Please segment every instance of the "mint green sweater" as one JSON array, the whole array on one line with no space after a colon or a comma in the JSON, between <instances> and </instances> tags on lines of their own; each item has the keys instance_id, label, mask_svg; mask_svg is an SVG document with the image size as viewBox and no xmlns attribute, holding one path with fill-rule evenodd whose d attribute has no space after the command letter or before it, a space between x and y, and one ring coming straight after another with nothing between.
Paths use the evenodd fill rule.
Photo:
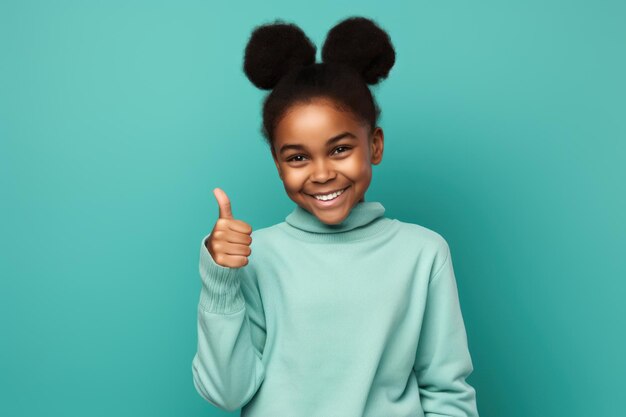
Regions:
<instances>
[{"instance_id":1,"label":"mint green sweater","mask_svg":"<svg viewBox=\"0 0 626 417\"><path fill-rule=\"evenodd\" d=\"M242 408L241 417L359 417L478 416L475 389L465 381L473 370L448 243L440 234L421 226L384 217L385 208L378 202L360 202L340 225L327 225L298 205L281 223L252 232L251 254L247 265L241 268L224 267L215 263L201 239L199 271L202 283L198 309L198 346L192 364L193 382L198 393L211 404L230 412Z\"/></svg>"}]
</instances>

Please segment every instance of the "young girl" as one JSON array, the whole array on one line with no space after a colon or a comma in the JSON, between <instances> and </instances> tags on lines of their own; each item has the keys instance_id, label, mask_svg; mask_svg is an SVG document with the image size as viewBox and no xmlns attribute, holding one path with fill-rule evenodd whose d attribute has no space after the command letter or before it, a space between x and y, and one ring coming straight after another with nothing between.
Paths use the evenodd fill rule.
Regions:
<instances>
[{"instance_id":1,"label":"young girl","mask_svg":"<svg viewBox=\"0 0 626 417\"><path fill-rule=\"evenodd\" d=\"M465 381L473 370L448 244L441 235L425 227L385 217L382 203L364 200L372 175L372 166L382 162L384 132L376 125L380 111L368 87L387 77L396 57L388 35L370 19L354 16L337 24L328 34L322 50L322 63L315 63L315 47L298 26L278 21L255 28L245 50L244 71L254 86L270 90L263 107L263 131L287 194L297 205L283 222L254 232L247 223L233 218L229 199L219 187L213 190L219 206L219 217L211 233L202 239L199 269L202 285L198 311L198 347L192 363L193 380L198 393L214 406L230 411L241 408L243 417L357 417L478 416L475 389Z\"/></svg>"}]
</instances>

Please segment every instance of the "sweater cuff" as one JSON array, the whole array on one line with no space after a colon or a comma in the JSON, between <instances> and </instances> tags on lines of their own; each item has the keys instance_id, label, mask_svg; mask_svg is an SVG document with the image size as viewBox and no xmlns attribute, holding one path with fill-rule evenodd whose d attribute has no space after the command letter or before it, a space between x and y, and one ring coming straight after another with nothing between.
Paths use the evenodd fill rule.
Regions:
<instances>
[{"instance_id":1,"label":"sweater cuff","mask_svg":"<svg viewBox=\"0 0 626 417\"><path fill-rule=\"evenodd\" d=\"M205 245L205 240L210 236L208 235L203 238L201 243L199 269L202 284L199 305L204 311L213 313L226 314L238 312L245 306L245 300L240 285L240 274L241 268L235 268L225 267L216 263Z\"/></svg>"}]
</instances>

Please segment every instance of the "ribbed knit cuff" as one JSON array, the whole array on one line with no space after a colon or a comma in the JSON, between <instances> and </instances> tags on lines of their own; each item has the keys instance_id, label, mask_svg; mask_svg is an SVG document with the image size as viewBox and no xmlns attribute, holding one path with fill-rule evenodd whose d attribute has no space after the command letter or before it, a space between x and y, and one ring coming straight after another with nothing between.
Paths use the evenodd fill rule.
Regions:
<instances>
[{"instance_id":1,"label":"ribbed knit cuff","mask_svg":"<svg viewBox=\"0 0 626 417\"><path fill-rule=\"evenodd\" d=\"M233 268L221 266L215 262L205 245L205 241L209 235L203 238L201 243L199 269L202 284L199 305L204 311L213 313L226 314L234 313L240 311L245 305L245 301L240 286L240 276L241 268Z\"/></svg>"}]
</instances>

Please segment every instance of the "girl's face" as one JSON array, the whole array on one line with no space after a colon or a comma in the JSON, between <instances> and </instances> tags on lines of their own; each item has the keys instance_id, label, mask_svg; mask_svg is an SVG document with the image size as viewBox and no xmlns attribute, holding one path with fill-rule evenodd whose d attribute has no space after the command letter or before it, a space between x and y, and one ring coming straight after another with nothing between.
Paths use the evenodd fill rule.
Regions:
<instances>
[{"instance_id":1,"label":"girl's face","mask_svg":"<svg viewBox=\"0 0 626 417\"><path fill-rule=\"evenodd\" d=\"M342 222L357 203L364 201L364 196L372 177L372 164L378 165L382 161L384 138L381 127L376 127L373 132L354 118L351 113L338 110L328 100L320 98L309 103L293 105L275 128L272 155L285 189L290 199L326 224L337 224ZM327 195L337 191L344 191L338 196L325 197L327 201L318 200L314 195Z\"/></svg>"}]
</instances>

